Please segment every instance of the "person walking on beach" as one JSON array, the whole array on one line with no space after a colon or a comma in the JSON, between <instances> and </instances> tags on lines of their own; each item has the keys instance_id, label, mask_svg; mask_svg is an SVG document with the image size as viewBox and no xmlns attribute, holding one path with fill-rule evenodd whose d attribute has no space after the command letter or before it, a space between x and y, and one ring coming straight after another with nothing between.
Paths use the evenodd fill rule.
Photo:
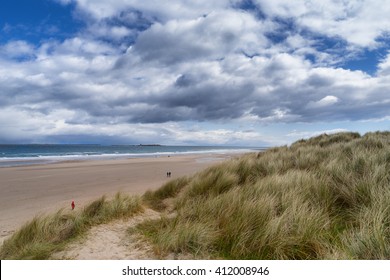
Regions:
<instances>
[{"instance_id":1,"label":"person walking on beach","mask_svg":"<svg viewBox=\"0 0 390 280\"><path fill-rule=\"evenodd\" d=\"M73 202L72 200L71 207L73 211L75 207L75 205L74 200Z\"/></svg>"}]
</instances>

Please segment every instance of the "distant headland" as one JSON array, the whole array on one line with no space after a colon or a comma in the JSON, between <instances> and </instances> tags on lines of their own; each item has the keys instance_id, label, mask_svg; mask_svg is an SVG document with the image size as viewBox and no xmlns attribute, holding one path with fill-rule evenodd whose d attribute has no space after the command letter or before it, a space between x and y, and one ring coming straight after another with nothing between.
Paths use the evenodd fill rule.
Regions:
<instances>
[{"instance_id":1,"label":"distant headland","mask_svg":"<svg viewBox=\"0 0 390 280\"><path fill-rule=\"evenodd\" d=\"M140 144L137 146L155 146L159 147L163 145L159 144Z\"/></svg>"}]
</instances>

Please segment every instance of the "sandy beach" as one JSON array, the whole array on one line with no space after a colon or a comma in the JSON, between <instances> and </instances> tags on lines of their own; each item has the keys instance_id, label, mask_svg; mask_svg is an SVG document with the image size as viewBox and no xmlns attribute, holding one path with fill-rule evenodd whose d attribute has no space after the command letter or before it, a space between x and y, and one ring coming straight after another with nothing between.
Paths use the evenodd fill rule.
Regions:
<instances>
[{"instance_id":1,"label":"sandy beach","mask_svg":"<svg viewBox=\"0 0 390 280\"><path fill-rule=\"evenodd\" d=\"M87 202L104 195L112 195L120 191L131 194L142 194L146 191L156 189L169 180L177 177L193 174L207 167L231 157L233 155L207 155L186 155L166 157L106 160L65 162L42 165L7 167L0 168L0 242L25 222L30 220L35 216L57 210L61 208L69 208L72 200L76 202L76 208L82 206ZM166 174L168 171L172 172L171 178L167 178Z\"/></svg>"}]
</instances>

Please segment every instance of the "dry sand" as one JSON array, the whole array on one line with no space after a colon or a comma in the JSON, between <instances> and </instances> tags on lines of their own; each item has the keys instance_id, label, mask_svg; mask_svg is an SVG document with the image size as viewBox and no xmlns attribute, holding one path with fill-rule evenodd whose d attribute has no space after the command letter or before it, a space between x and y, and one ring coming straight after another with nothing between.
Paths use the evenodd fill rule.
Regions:
<instances>
[{"instance_id":1,"label":"dry sand","mask_svg":"<svg viewBox=\"0 0 390 280\"><path fill-rule=\"evenodd\" d=\"M160 259L154 252L152 246L145 241L140 234L134 233L130 234L128 229L133 229L138 224L146 220L160 219L160 213L154 211L150 209L146 209L144 213L135 216L126 220L115 220L107 224L101 224L90 229L85 239L77 240L68 245L66 249L53 255L52 259L100 260L126 260L156 259Z\"/></svg>"},{"instance_id":2,"label":"dry sand","mask_svg":"<svg viewBox=\"0 0 390 280\"><path fill-rule=\"evenodd\" d=\"M147 158L67 162L43 165L8 167L0 168L0 244L8 236L24 223L37 215L57 210L61 208L70 208L70 204L73 199L77 208L92 200L104 195L112 195L119 191L131 194L143 194L146 190L158 188L170 179L186 175L191 175L211 165L231 157L231 155L188 155L179 156L152 158ZM172 172L172 178L165 177L168 171Z\"/></svg>"}]
</instances>

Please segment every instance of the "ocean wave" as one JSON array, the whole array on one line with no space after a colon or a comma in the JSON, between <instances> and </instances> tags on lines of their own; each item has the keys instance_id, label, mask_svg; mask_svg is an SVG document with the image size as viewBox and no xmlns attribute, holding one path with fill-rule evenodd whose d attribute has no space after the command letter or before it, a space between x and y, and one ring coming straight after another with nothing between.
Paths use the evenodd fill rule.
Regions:
<instances>
[{"instance_id":1,"label":"ocean wave","mask_svg":"<svg viewBox=\"0 0 390 280\"><path fill-rule=\"evenodd\" d=\"M94 153L84 152L76 154L50 155L19 156L9 157L0 157L0 166L4 167L36 164L46 164L50 163L68 161L93 160L116 159L136 158L161 157L168 156L212 154L228 154L253 152L257 149L247 149L211 149L207 150L187 151L166 151L160 152L138 153Z\"/></svg>"}]
</instances>

